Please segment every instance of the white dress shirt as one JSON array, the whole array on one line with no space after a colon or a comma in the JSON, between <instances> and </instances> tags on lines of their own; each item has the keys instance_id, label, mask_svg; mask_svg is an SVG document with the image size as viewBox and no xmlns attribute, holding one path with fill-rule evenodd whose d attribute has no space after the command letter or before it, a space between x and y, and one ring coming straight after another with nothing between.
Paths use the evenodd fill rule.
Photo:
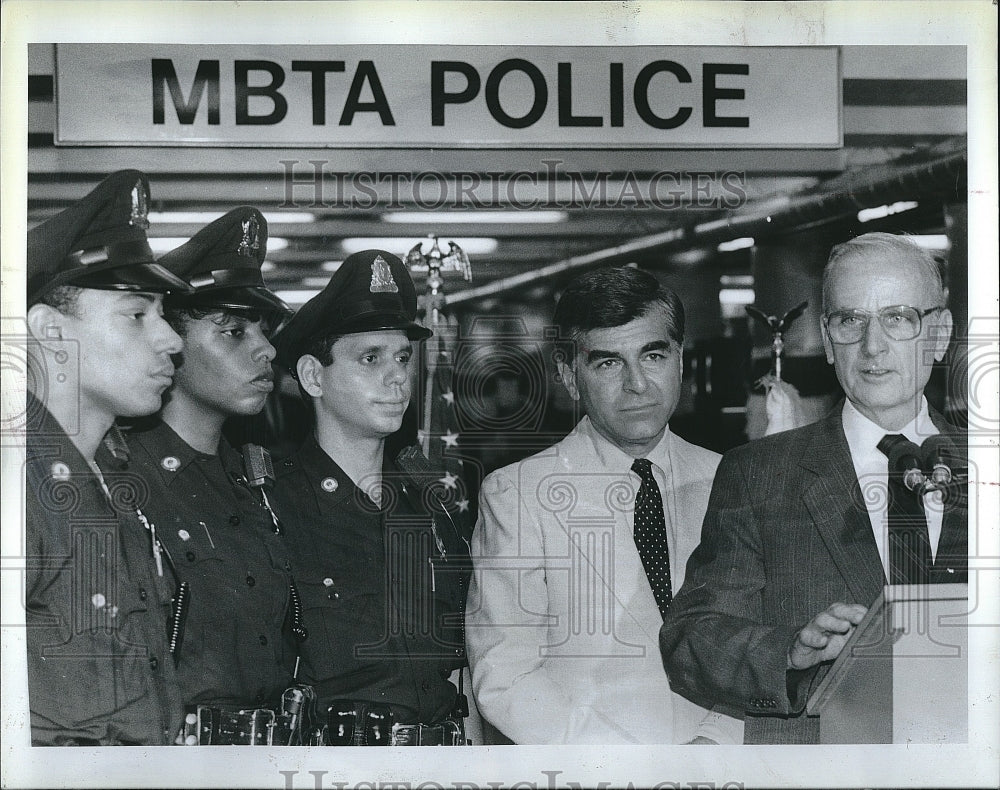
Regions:
<instances>
[{"instance_id":1,"label":"white dress shirt","mask_svg":"<svg viewBox=\"0 0 1000 790\"><path fill-rule=\"evenodd\" d=\"M916 418L899 430L886 430L863 415L847 400L842 412L842 420L853 463L867 510L883 567L889 579L888 542L888 457L876 447L886 434L901 434L919 446L929 437L940 433L929 417L927 402L923 398L920 410ZM940 493L931 491L923 496L924 507L928 525L928 534L932 557L936 557L937 547L941 532L943 515L943 505Z\"/></svg>"}]
</instances>

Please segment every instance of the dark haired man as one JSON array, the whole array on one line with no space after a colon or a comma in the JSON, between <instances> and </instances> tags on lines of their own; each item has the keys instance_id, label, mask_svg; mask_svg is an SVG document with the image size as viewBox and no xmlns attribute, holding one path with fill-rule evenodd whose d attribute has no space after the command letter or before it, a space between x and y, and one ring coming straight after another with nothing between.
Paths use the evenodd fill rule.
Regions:
<instances>
[{"instance_id":1,"label":"dark haired man","mask_svg":"<svg viewBox=\"0 0 1000 790\"><path fill-rule=\"evenodd\" d=\"M155 263L145 235L149 191L146 175L130 169L111 175L79 202L28 232L27 248L29 356L26 439L26 567L25 590L31 735L33 745L155 745L167 743L167 733L180 721L167 636L175 580L156 563L158 542L145 527L143 485L120 460L120 436L110 430L116 417L133 417L156 412L175 371L170 356L181 350L181 339L162 318L163 291L188 289L189 285Z\"/></svg>"},{"instance_id":2,"label":"dark haired man","mask_svg":"<svg viewBox=\"0 0 1000 790\"><path fill-rule=\"evenodd\" d=\"M191 716L187 733L191 743L266 743L268 729L249 727L251 721L265 722L278 712L283 691L291 684L295 648L290 618L290 567L259 476L248 472L249 461L224 438L223 427L227 418L259 414L274 384L271 363L276 353L267 336L290 312L285 304L265 287L260 270L266 254L267 222L257 209L240 206L206 226L183 245L160 258L159 263L194 286L194 292L166 300L165 316L184 341L184 351L176 357L177 372L157 422L138 426L129 435L134 464L144 476L150 491L147 513L187 590L186 608L175 630L177 672L183 701ZM263 448L247 446L243 454L257 453L264 466Z\"/></svg>"},{"instance_id":3,"label":"dark haired man","mask_svg":"<svg viewBox=\"0 0 1000 790\"><path fill-rule=\"evenodd\" d=\"M920 493L894 490L885 441L901 436L918 445L939 432L955 436L955 466L962 466L964 438L929 408L923 394L934 362L944 358L953 324L936 261L907 238L872 232L835 247L824 270L822 332L827 356L847 397L844 403L820 421L730 450L720 465L698 547L690 559L687 577L661 633L663 653L674 686L686 695L746 711L746 743L816 743L819 738L819 719L804 714L806 701L886 583L964 582L967 577L967 509L959 490L951 491L945 508L938 492ZM908 499L920 515L901 525L892 512Z\"/></svg>"},{"instance_id":4,"label":"dark haired man","mask_svg":"<svg viewBox=\"0 0 1000 790\"><path fill-rule=\"evenodd\" d=\"M458 515L444 505L446 491L403 473L396 458L385 457L386 438L400 429L410 398L415 342L431 334L416 322L416 294L409 274L400 258L379 249L349 255L321 293L305 304L276 338L279 361L293 373L313 413L314 429L296 453L278 465L275 506L284 522L309 635L303 644L300 679L314 687L321 716L316 741L333 745L463 745L462 705L448 674L465 663L460 624L468 549Z\"/></svg>"},{"instance_id":5,"label":"dark haired man","mask_svg":"<svg viewBox=\"0 0 1000 790\"><path fill-rule=\"evenodd\" d=\"M483 717L518 744L739 742L741 722L710 712L671 692L658 650L657 635L673 589L682 582L685 561L697 542L718 455L672 435L667 424L678 402L682 377L683 307L676 294L648 273L628 267L601 269L578 277L566 288L556 308L555 322L571 347L557 366L562 382L586 413L574 431L554 447L488 475L481 488L479 520L473 538L474 575L468 604L467 639L475 696Z\"/></svg>"}]
</instances>

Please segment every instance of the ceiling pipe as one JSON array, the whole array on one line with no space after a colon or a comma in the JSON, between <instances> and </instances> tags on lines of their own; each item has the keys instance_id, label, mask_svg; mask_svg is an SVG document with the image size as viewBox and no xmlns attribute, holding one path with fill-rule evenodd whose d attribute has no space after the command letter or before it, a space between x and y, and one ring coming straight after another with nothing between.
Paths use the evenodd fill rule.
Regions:
<instances>
[{"instance_id":1,"label":"ceiling pipe","mask_svg":"<svg viewBox=\"0 0 1000 790\"><path fill-rule=\"evenodd\" d=\"M532 271L498 280L448 295L448 304L455 304L501 294L541 280L599 264L613 264L640 254L707 245L745 236L762 237L821 222L831 222L863 209L886 203L935 195L961 197L966 192L967 150L963 148L930 161L908 164L892 163L843 174L822 184L819 190L765 199L732 211L723 216L687 227L680 227L640 238L620 245L570 257Z\"/></svg>"}]
</instances>

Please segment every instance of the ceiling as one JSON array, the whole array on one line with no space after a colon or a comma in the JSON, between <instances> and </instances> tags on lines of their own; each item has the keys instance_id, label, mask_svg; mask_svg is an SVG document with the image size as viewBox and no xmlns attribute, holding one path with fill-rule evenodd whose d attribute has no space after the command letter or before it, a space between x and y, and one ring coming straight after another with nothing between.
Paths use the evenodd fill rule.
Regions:
<instances>
[{"instance_id":1,"label":"ceiling","mask_svg":"<svg viewBox=\"0 0 1000 790\"><path fill-rule=\"evenodd\" d=\"M474 241L467 244L474 280L449 279L445 287L452 302L468 302L553 287L569 272L604 261L640 261L668 271L705 256L726 267L727 258L717 245L741 236L762 237L857 213L859 209L956 191L956 172L964 173L967 97L964 47L842 46L843 147L835 149L727 150L349 149L59 146L55 145L54 45L29 46L28 224L29 228L82 196L108 172L130 166L149 174L154 212L205 212L174 223L155 213L149 235L163 248L182 241L217 214L246 203L260 208L269 219L268 283L294 304L319 289L346 253L345 239L374 238L400 256L430 233L447 240L494 239L480 252ZM910 231L939 230L940 213L925 208L909 214ZM746 195L736 206L727 206L738 191Z\"/></svg>"}]
</instances>

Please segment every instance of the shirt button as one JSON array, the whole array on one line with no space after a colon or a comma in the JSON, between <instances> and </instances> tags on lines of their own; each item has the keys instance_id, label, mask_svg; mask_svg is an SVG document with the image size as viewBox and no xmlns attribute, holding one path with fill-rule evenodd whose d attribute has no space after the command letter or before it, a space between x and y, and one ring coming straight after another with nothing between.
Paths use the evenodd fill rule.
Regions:
<instances>
[{"instance_id":1,"label":"shirt button","mask_svg":"<svg viewBox=\"0 0 1000 790\"><path fill-rule=\"evenodd\" d=\"M149 665L152 670L156 671L158 667L158 659L154 656L155 657L150 657L149 661Z\"/></svg>"},{"instance_id":2,"label":"shirt button","mask_svg":"<svg viewBox=\"0 0 1000 790\"><path fill-rule=\"evenodd\" d=\"M431 688L431 684L429 680L425 679L421 683L421 688L424 692L428 692Z\"/></svg>"},{"instance_id":3,"label":"shirt button","mask_svg":"<svg viewBox=\"0 0 1000 790\"><path fill-rule=\"evenodd\" d=\"M192 551L188 551L185 555L187 560L192 562L195 560L196 556L194 552Z\"/></svg>"},{"instance_id":4,"label":"shirt button","mask_svg":"<svg viewBox=\"0 0 1000 790\"><path fill-rule=\"evenodd\" d=\"M256 582L255 578L251 575L247 575L246 580L246 582L248 586L252 587L254 586Z\"/></svg>"},{"instance_id":5,"label":"shirt button","mask_svg":"<svg viewBox=\"0 0 1000 790\"><path fill-rule=\"evenodd\" d=\"M139 588L139 599L142 601L146 601L148 597L147 591L143 588Z\"/></svg>"},{"instance_id":6,"label":"shirt button","mask_svg":"<svg viewBox=\"0 0 1000 790\"><path fill-rule=\"evenodd\" d=\"M268 644L268 640L266 636L264 635L260 635L259 637L259 641L262 646L266 646Z\"/></svg>"},{"instance_id":7,"label":"shirt button","mask_svg":"<svg viewBox=\"0 0 1000 790\"><path fill-rule=\"evenodd\" d=\"M229 518L229 523L234 526L240 525L240 519L238 515L233 514Z\"/></svg>"}]
</instances>

